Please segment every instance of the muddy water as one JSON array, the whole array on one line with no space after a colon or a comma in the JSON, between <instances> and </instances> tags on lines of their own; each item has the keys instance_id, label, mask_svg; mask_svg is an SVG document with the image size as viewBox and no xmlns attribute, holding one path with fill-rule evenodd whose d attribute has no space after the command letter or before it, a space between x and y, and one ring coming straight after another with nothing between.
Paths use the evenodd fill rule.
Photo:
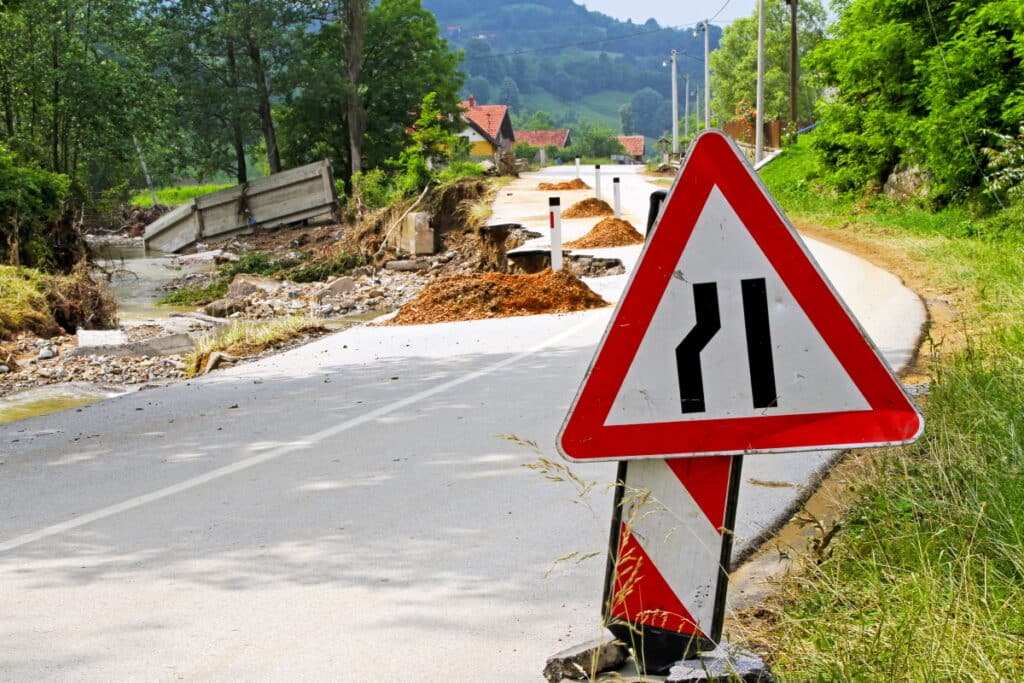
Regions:
<instances>
[{"instance_id":1,"label":"muddy water","mask_svg":"<svg viewBox=\"0 0 1024 683\"><path fill-rule=\"evenodd\" d=\"M125 393L125 390L114 387L99 387L85 383L73 383L69 384L39 387L16 393L0 399L0 425L25 418L48 414L93 403Z\"/></svg>"},{"instance_id":2,"label":"muddy water","mask_svg":"<svg viewBox=\"0 0 1024 683\"><path fill-rule=\"evenodd\" d=\"M157 252L146 252L142 246L127 245L116 243L92 243L92 247L96 255L96 262L112 274L111 285L118 302L120 320L134 320L166 317L172 312L192 311L195 307L157 305L157 301L168 293L160 288L174 279L186 274L208 271L213 267L211 263L194 263L183 266L176 264L171 256Z\"/></svg>"}]
</instances>

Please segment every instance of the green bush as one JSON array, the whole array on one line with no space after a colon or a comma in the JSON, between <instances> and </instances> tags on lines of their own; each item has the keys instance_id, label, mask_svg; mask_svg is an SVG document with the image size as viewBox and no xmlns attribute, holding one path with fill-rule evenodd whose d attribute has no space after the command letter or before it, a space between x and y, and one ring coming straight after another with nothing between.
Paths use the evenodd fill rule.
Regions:
<instances>
[{"instance_id":1,"label":"green bush","mask_svg":"<svg viewBox=\"0 0 1024 683\"><path fill-rule=\"evenodd\" d=\"M352 177L352 198L370 209L378 209L386 207L392 203L395 193L389 182L387 174L380 168L356 173Z\"/></svg>"},{"instance_id":2,"label":"green bush","mask_svg":"<svg viewBox=\"0 0 1024 683\"><path fill-rule=\"evenodd\" d=\"M462 161L458 162L454 162L448 166L439 174L438 179L441 184L447 184L466 177L479 177L484 175L484 171L482 167L475 163L467 161Z\"/></svg>"},{"instance_id":3,"label":"green bush","mask_svg":"<svg viewBox=\"0 0 1024 683\"><path fill-rule=\"evenodd\" d=\"M66 176L45 171L36 167L19 165L12 154L0 143L0 239L0 262L38 267L45 270L53 267L53 254L45 235L47 228L60 217L70 193L70 181Z\"/></svg>"}]
</instances>

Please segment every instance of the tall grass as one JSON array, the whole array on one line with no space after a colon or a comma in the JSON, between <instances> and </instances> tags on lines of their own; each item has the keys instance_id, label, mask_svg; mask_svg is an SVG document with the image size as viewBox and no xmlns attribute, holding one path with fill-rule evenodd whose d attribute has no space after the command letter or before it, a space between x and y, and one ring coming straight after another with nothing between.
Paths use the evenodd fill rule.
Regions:
<instances>
[{"instance_id":1,"label":"tall grass","mask_svg":"<svg viewBox=\"0 0 1024 683\"><path fill-rule=\"evenodd\" d=\"M183 204L196 197L235 186L230 184L213 184L160 188L156 190L157 200L160 205L167 206L177 206ZM141 206L152 206L152 195L148 190L135 193L129 199L130 204Z\"/></svg>"},{"instance_id":2,"label":"tall grass","mask_svg":"<svg viewBox=\"0 0 1024 683\"><path fill-rule=\"evenodd\" d=\"M765 178L785 211L799 219L841 225L906 259L925 264L931 283L963 305L967 347L956 349L934 348L931 395L921 402L927 419L926 433L916 445L881 453L854 485L861 497L845 517L845 529L834 539L830 557L783 581L780 612L764 634L781 680L927 681L940 680L1024 681L1024 466L1024 291L1024 238L1012 226L1015 208L1001 215L978 217L960 208L933 213L915 209L897 210L882 199L866 203L822 195L813 184L813 168L800 148L765 168Z\"/></svg>"}]
</instances>

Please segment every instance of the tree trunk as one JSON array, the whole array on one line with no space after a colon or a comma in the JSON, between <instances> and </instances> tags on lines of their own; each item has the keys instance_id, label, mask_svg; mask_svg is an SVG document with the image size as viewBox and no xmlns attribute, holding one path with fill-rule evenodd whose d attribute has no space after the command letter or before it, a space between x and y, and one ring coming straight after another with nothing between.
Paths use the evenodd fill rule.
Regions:
<instances>
[{"instance_id":1,"label":"tree trunk","mask_svg":"<svg viewBox=\"0 0 1024 683\"><path fill-rule=\"evenodd\" d=\"M265 66L262 59L260 48L255 42L251 35L246 37L248 54L253 65L258 97L261 127L267 150L267 155L271 174L277 173L282 170L275 129L272 116L271 101Z\"/></svg>"},{"instance_id":2,"label":"tree trunk","mask_svg":"<svg viewBox=\"0 0 1024 683\"><path fill-rule=\"evenodd\" d=\"M232 131L232 143L234 148L236 160L236 177L239 184L247 183L247 163L245 154L244 133L237 113L233 107L230 116ZM237 96L238 81L236 57L233 41L229 39L227 45L228 79L227 83L233 98Z\"/></svg>"},{"instance_id":3,"label":"tree trunk","mask_svg":"<svg viewBox=\"0 0 1024 683\"><path fill-rule=\"evenodd\" d=\"M361 151L366 122L366 114L361 97L360 84L363 56L363 47L367 28L370 0L341 0L339 14L343 24L344 41L343 46L346 62L349 87L346 110L348 125L351 166L352 174L358 173L361 169Z\"/></svg>"}]
</instances>

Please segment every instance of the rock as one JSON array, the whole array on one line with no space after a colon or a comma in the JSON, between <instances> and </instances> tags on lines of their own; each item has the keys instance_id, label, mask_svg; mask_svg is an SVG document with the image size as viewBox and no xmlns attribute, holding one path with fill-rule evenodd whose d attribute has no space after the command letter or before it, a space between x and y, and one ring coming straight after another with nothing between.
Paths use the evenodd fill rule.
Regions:
<instances>
[{"instance_id":1,"label":"rock","mask_svg":"<svg viewBox=\"0 0 1024 683\"><path fill-rule=\"evenodd\" d=\"M246 304L244 300L238 298L228 297L213 301L205 305L202 309L203 313L207 315L219 318L226 318L234 313L243 312L246 308Z\"/></svg>"},{"instance_id":2,"label":"rock","mask_svg":"<svg viewBox=\"0 0 1024 683\"><path fill-rule=\"evenodd\" d=\"M722 681L750 683L774 683L774 678L768 665L755 654L737 647L724 644L710 652L702 653L696 658L679 662L673 665L665 679L665 683L709 683Z\"/></svg>"},{"instance_id":3,"label":"rock","mask_svg":"<svg viewBox=\"0 0 1024 683\"><path fill-rule=\"evenodd\" d=\"M51 347L46 347L42 348L38 353L37 358L42 360L54 358L57 355L55 350Z\"/></svg>"},{"instance_id":4,"label":"rock","mask_svg":"<svg viewBox=\"0 0 1024 683\"><path fill-rule=\"evenodd\" d=\"M228 294L227 298L243 298L255 293L273 294L279 291L284 284L280 281L269 277L252 274L242 273L235 276L228 288Z\"/></svg>"},{"instance_id":5,"label":"rock","mask_svg":"<svg viewBox=\"0 0 1024 683\"><path fill-rule=\"evenodd\" d=\"M579 680L589 679L591 673L599 673L619 668L628 658L628 649L613 636L609 635L603 638L592 640L559 652L548 659L543 672L545 679L550 683L555 683L564 679Z\"/></svg>"},{"instance_id":6,"label":"rock","mask_svg":"<svg viewBox=\"0 0 1024 683\"><path fill-rule=\"evenodd\" d=\"M0 364L0 374L9 374L11 371L10 367L6 365L2 364Z\"/></svg>"},{"instance_id":7,"label":"rock","mask_svg":"<svg viewBox=\"0 0 1024 683\"><path fill-rule=\"evenodd\" d=\"M423 259L405 259L401 260L393 260L386 263L385 268L390 270L403 272L420 271L424 271L428 269L430 265L429 260Z\"/></svg>"},{"instance_id":8,"label":"rock","mask_svg":"<svg viewBox=\"0 0 1024 683\"><path fill-rule=\"evenodd\" d=\"M354 278L347 276L341 276L326 284L320 291L319 296L321 299L339 297L354 291L356 286Z\"/></svg>"}]
</instances>

